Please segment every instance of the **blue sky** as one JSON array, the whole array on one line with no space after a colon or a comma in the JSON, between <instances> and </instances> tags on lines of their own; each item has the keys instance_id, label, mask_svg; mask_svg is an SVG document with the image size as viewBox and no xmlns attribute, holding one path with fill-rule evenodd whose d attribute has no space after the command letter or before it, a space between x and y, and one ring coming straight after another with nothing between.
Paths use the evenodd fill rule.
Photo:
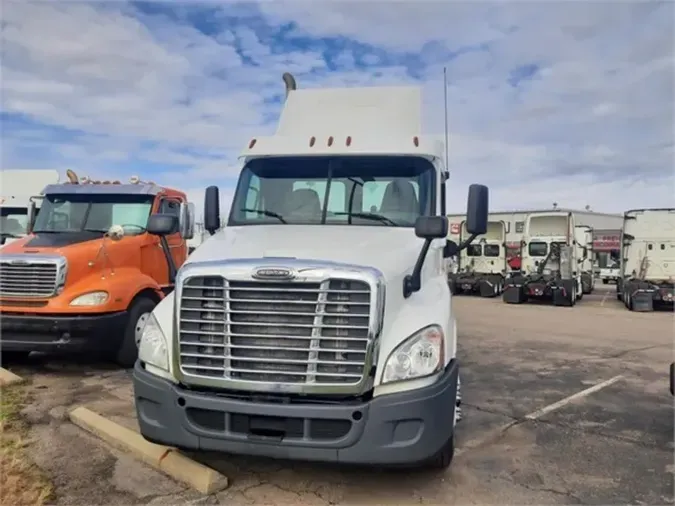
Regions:
<instances>
[{"instance_id":1,"label":"blue sky","mask_svg":"<svg viewBox=\"0 0 675 506\"><path fill-rule=\"evenodd\" d=\"M200 207L204 186L218 183L227 202L240 168L237 155L250 137L273 133L283 97L282 72L292 71L301 87L414 84L424 87L425 131L441 132L443 124L443 66L448 68L451 186L448 200L453 211L463 210L467 185L475 181L490 185L493 210L547 206L583 207L588 204L597 211L620 212L629 208L672 205L674 193L674 3L541 1L535 2L341 2L337 1L236 3L232 2L29 2L3 2L1 98L1 168L70 168L93 177L122 178L133 174L187 190Z\"/></svg>"}]
</instances>

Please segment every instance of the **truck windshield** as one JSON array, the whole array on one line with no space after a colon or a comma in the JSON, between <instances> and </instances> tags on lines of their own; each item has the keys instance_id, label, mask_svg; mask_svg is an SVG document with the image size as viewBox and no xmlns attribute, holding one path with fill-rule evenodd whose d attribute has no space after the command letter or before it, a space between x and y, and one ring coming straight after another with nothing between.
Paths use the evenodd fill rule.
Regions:
<instances>
[{"instance_id":1,"label":"truck windshield","mask_svg":"<svg viewBox=\"0 0 675 506\"><path fill-rule=\"evenodd\" d=\"M499 245L491 244L486 244L484 247L484 255L487 257L498 257L500 254L500 247Z\"/></svg>"},{"instance_id":2,"label":"truck windshield","mask_svg":"<svg viewBox=\"0 0 675 506\"><path fill-rule=\"evenodd\" d=\"M144 232L153 202L153 197L148 195L54 194L45 196L34 227L35 233L74 232L86 231L104 233L113 225L123 225L126 235L136 235Z\"/></svg>"},{"instance_id":3,"label":"truck windshield","mask_svg":"<svg viewBox=\"0 0 675 506\"><path fill-rule=\"evenodd\" d=\"M435 206L436 172L434 166L425 159L407 156L355 156L334 158L324 157L289 157L256 159L248 162L241 172L229 220L229 226L265 224L324 224L370 226L413 227L418 216L434 214Z\"/></svg>"},{"instance_id":4,"label":"truck windshield","mask_svg":"<svg viewBox=\"0 0 675 506\"><path fill-rule=\"evenodd\" d=\"M17 237L26 233L27 227L27 209L19 207L2 207L0 210L0 235L7 237Z\"/></svg>"}]
</instances>

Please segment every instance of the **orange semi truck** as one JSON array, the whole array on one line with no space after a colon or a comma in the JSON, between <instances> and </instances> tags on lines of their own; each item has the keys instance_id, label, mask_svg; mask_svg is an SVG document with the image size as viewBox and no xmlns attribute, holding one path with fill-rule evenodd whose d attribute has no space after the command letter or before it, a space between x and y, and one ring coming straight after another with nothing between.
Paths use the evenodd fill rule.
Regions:
<instances>
[{"instance_id":1,"label":"orange semi truck","mask_svg":"<svg viewBox=\"0 0 675 506\"><path fill-rule=\"evenodd\" d=\"M129 184L80 180L69 170L69 183L48 185L44 190L40 210L36 215L34 202L29 210L29 235L0 249L0 323L2 333L0 343L3 360L27 355L32 351L85 353L113 359L125 368L133 366L142 329L154 306L172 290L176 271L188 257L187 241L194 233L194 209L182 192L132 178Z\"/></svg>"}]
</instances>

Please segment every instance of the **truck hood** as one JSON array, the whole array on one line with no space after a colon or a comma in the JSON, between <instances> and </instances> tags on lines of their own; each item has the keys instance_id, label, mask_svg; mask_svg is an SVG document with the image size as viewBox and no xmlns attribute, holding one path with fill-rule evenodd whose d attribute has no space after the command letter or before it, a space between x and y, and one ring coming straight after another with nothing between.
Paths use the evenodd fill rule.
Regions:
<instances>
[{"instance_id":1,"label":"truck hood","mask_svg":"<svg viewBox=\"0 0 675 506\"><path fill-rule=\"evenodd\" d=\"M412 270L423 243L422 239L416 237L413 228L370 226L258 225L260 226L228 227L209 238L191 255L187 263L192 263L215 260L277 258L283 263L283 258L294 258L310 260L322 260L377 268L390 280Z\"/></svg>"}]
</instances>

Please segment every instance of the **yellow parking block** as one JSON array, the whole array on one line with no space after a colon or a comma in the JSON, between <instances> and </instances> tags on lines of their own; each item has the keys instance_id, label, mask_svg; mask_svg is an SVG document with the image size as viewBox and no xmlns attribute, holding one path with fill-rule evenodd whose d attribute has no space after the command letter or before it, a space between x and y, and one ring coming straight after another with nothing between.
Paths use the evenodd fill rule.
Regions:
<instances>
[{"instance_id":1,"label":"yellow parking block","mask_svg":"<svg viewBox=\"0 0 675 506\"><path fill-rule=\"evenodd\" d=\"M172 478L188 485L203 494L211 494L222 490L228 487L228 478L214 470L189 458L173 448L151 443L145 440L139 433L122 426L84 407L79 407L69 412L70 420L76 425L100 438L116 448L130 452L147 464L163 472Z\"/></svg>"},{"instance_id":2,"label":"yellow parking block","mask_svg":"<svg viewBox=\"0 0 675 506\"><path fill-rule=\"evenodd\" d=\"M0 368L0 386L5 386L22 382L25 381L21 377L4 368Z\"/></svg>"}]
</instances>

